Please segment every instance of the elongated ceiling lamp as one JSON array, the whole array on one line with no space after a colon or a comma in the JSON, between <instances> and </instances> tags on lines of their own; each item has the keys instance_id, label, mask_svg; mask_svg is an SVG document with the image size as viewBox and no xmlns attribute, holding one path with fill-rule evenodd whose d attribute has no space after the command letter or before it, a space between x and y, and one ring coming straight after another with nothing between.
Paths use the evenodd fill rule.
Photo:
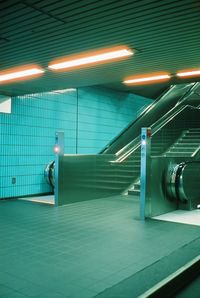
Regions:
<instances>
[{"instance_id":1,"label":"elongated ceiling lamp","mask_svg":"<svg viewBox=\"0 0 200 298\"><path fill-rule=\"evenodd\" d=\"M149 84L159 81L163 81L167 80L171 78L171 75L168 73L156 73L158 74L141 75L129 77L124 80L123 83L129 85Z\"/></svg>"},{"instance_id":2,"label":"elongated ceiling lamp","mask_svg":"<svg viewBox=\"0 0 200 298\"><path fill-rule=\"evenodd\" d=\"M45 72L44 71L44 70L38 66L34 65L30 66L31 65L18 68L14 68L10 69L0 72L0 83L2 82L13 81L17 80L15 81L20 80L25 77L29 77L31 78L33 76L39 75Z\"/></svg>"},{"instance_id":3,"label":"elongated ceiling lamp","mask_svg":"<svg viewBox=\"0 0 200 298\"><path fill-rule=\"evenodd\" d=\"M185 77L196 76L200 76L200 69L195 69L197 70L189 70L177 72L176 76L177 75L179 77Z\"/></svg>"},{"instance_id":4,"label":"elongated ceiling lamp","mask_svg":"<svg viewBox=\"0 0 200 298\"><path fill-rule=\"evenodd\" d=\"M49 64L48 68L52 70L65 70L77 68L82 68L88 66L102 63L106 63L110 62L130 56L134 54L134 52L127 47L125 46L119 46L117 47L116 47L104 49L89 52L76 55L72 55L61 59L58 59Z\"/></svg>"}]
</instances>

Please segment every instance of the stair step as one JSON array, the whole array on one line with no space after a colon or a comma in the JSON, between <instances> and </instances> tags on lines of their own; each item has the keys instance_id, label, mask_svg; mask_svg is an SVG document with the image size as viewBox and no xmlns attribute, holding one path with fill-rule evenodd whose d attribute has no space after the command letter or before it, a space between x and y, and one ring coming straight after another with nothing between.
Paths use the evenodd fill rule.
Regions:
<instances>
[{"instance_id":1,"label":"stair step","mask_svg":"<svg viewBox=\"0 0 200 298\"><path fill-rule=\"evenodd\" d=\"M91 179L91 173L88 172L88 173L83 176L83 175L78 176L77 178L81 180L79 181L83 181L90 180L90 181L94 179L99 180L107 180L107 179L112 182L112 181L129 180L133 180L133 176L135 175L129 175L125 172L126 173L106 173L108 172L103 173L99 173L95 174Z\"/></svg>"},{"instance_id":2,"label":"stair step","mask_svg":"<svg viewBox=\"0 0 200 298\"><path fill-rule=\"evenodd\" d=\"M115 186L109 186L101 185L103 186L97 185L99 186L94 185L90 185L82 184L81 183L77 185L77 188L80 187L84 189L103 190L110 190L122 192L124 189L123 187Z\"/></svg>"},{"instance_id":3,"label":"stair step","mask_svg":"<svg viewBox=\"0 0 200 298\"><path fill-rule=\"evenodd\" d=\"M189 134L185 136L181 139L192 139L190 140L195 139L193 140L199 139L200 135L191 135Z\"/></svg>"},{"instance_id":4,"label":"stair step","mask_svg":"<svg viewBox=\"0 0 200 298\"><path fill-rule=\"evenodd\" d=\"M124 165L117 165L109 167L103 167L99 168L101 167L96 168L96 171L101 171L99 172L104 171L104 172L107 171L117 171L123 169L121 170L126 170L128 171L133 169L134 170L139 170L140 168L140 166L138 165L126 165L122 164Z\"/></svg>"},{"instance_id":5,"label":"stair step","mask_svg":"<svg viewBox=\"0 0 200 298\"><path fill-rule=\"evenodd\" d=\"M140 183L135 183L134 186L134 190L138 191L139 190L140 192Z\"/></svg>"},{"instance_id":6,"label":"stair step","mask_svg":"<svg viewBox=\"0 0 200 298\"><path fill-rule=\"evenodd\" d=\"M178 144L171 147L171 148L179 146L179 147L183 146L181 147L192 147L190 148L198 146L200 143L196 144L198 143L192 143L192 144L188 142L189 143L178 143Z\"/></svg>"},{"instance_id":7,"label":"stair step","mask_svg":"<svg viewBox=\"0 0 200 298\"><path fill-rule=\"evenodd\" d=\"M129 190L128 192L128 196L129 195L139 196L140 194L140 190Z\"/></svg>"},{"instance_id":8,"label":"stair step","mask_svg":"<svg viewBox=\"0 0 200 298\"><path fill-rule=\"evenodd\" d=\"M186 152L191 153L195 150L192 148L187 148L179 147L181 148L174 147L176 148L172 148L168 151L170 152L174 151L172 152L185 152L188 153Z\"/></svg>"},{"instance_id":9,"label":"stair step","mask_svg":"<svg viewBox=\"0 0 200 298\"><path fill-rule=\"evenodd\" d=\"M182 147L180 148L172 148L167 152L185 152L188 153L186 152L191 153L195 150L192 148L186 148Z\"/></svg>"},{"instance_id":10,"label":"stair step","mask_svg":"<svg viewBox=\"0 0 200 298\"><path fill-rule=\"evenodd\" d=\"M198 131L194 131L190 132L190 131L186 133L185 136L191 136L189 135L193 136L200 135L200 131L196 132Z\"/></svg>"},{"instance_id":11,"label":"stair step","mask_svg":"<svg viewBox=\"0 0 200 298\"><path fill-rule=\"evenodd\" d=\"M165 155L167 157L191 157L192 155L193 154L188 154L184 153L180 154L174 153L170 153Z\"/></svg>"},{"instance_id":12,"label":"stair step","mask_svg":"<svg viewBox=\"0 0 200 298\"><path fill-rule=\"evenodd\" d=\"M128 165L124 164L120 165L122 166L118 166L118 169L122 169L120 168L125 169L134 169L132 168L136 169L140 169L140 165L134 165L126 164Z\"/></svg>"}]
</instances>

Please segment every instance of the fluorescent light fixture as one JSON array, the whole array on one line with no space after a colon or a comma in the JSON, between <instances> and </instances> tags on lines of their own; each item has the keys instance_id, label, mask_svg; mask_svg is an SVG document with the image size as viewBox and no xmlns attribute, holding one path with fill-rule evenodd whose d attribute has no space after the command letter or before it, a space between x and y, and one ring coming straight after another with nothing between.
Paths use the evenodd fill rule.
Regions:
<instances>
[{"instance_id":1,"label":"fluorescent light fixture","mask_svg":"<svg viewBox=\"0 0 200 298\"><path fill-rule=\"evenodd\" d=\"M133 55L133 51L126 47L121 46L119 47L118 47L90 52L77 55L70 56L62 59L63 60L58 60L50 64L48 67L53 70L65 69L69 69L93 64L97 64L101 62L107 61L111 61L120 58L127 57Z\"/></svg>"},{"instance_id":2,"label":"fluorescent light fixture","mask_svg":"<svg viewBox=\"0 0 200 298\"><path fill-rule=\"evenodd\" d=\"M176 75L179 77L183 77L192 76L199 76L200 74L200 69L196 70L178 72Z\"/></svg>"},{"instance_id":3,"label":"fluorescent light fixture","mask_svg":"<svg viewBox=\"0 0 200 298\"><path fill-rule=\"evenodd\" d=\"M32 67L34 68L30 68L22 69L21 67L21 70L11 72L11 70L9 71L1 72L0 75L0 82L4 82L12 80L18 79L29 76L33 76L39 74L41 74L45 71L38 67Z\"/></svg>"},{"instance_id":4,"label":"fluorescent light fixture","mask_svg":"<svg viewBox=\"0 0 200 298\"><path fill-rule=\"evenodd\" d=\"M166 80L171 78L171 76L169 74L165 73L161 74L160 74L149 76L139 76L141 77L137 76L136 78L136 76L131 78L131 77L124 80L123 83L128 84L135 84L146 83L150 82L150 83L154 81Z\"/></svg>"},{"instance_id":5,"label":"fluorescent light fixture","mask_svg":"<svg viewBox=\"0 0 200 298\"><path fill-rule=\"evenodd\" d=\"M68 89L55 90L47 93L63 93L70 92L74 92L77 90L74 88L66 88Z\"/></svg>"}]
</instances>

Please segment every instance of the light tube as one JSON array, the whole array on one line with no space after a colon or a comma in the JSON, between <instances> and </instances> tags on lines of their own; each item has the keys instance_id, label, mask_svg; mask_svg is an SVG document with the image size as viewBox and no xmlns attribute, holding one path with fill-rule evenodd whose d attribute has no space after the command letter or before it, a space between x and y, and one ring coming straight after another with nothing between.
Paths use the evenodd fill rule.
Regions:
<instances>
[{"instance_id":1,"label":"light tube","mask_svg":"<svg viewBox=\"0 0 200 298\"><path fill-rule=\"evenodd\" d=\"M60 93L71 92L75 92L76 90L76 88L66 88L68 89L55 90L48 93Z\"/></svg>"},{"instance_id":2,"label":"light tube","mask_svg":"<svg viewBox=\"0 0 200 298\"><path fill-rule=\"evenodd\" d=\"M64 69L68 69L85 66L88 65L95 64L106 61L111 61L115 59L120 58L127 57L133 55L133 51L126 47L115 47L115 48L103 50L99 50L94 52L90 52L83 54L75 55L67 57L64 59L55 61L55 63L50 64L47 68L54 70Z\"/></svg>"},{"instance_id":3,"label":"light tube","mask_svg":"<svg viewBox=\"0 0 200 298\"><path fill-rule=\"evenodd\" d=\"M4 72L4 74L0 75L0 82L1 82L17 79L24 77L40 74L44 72L45 71L40 68L34 67L35 68L26 69L13 72Z\"/></svg>"},{"instance_id":4,"label":"light tube","mask_svg":"<svg viewBox=\"0 0 200 298\"><path fill-rule=\"evenodd\" d=\"M168 74L161 74L159 75L150 76L138 77L133 77L128 78L123 81L124 84L138 84L147 82L148 84L148 82L164 80L170 79L172 77Z\"/></svg>"},{"instance_id":5,"label":"light tube","mask_svg":"<svg viewBox=\"0 0 200 298\"><path fill-rule=\"evenodd\" d=\"M196 70L190 71L185 71L179 72L176 74L178 77L182 77L193 76L199 76L200 74L200 69Z\"/></svg>"}]
</instances>

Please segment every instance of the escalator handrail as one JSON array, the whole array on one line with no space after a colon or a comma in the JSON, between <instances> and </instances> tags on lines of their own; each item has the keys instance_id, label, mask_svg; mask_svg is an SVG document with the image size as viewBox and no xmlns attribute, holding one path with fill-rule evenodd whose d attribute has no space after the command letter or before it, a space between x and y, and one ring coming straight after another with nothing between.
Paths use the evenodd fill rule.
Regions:
<instances>
[{"instance_id":1,"label":"escalator handrail","mask_svg":"<svg viewBox=\"0 0 200 298\"><path fill-rule=\"evenodd\" d=\"M197 155L200 151L200 144L197 149L196 149L194 153L193 151L192 157L196 157Z\"/></svg>"},{"instance_id":2,"label":"escalator handrail","mask_svg":"<svg viewBox=\"0 0 200 298\"><path fill-rule=\"evenodd\" d=\"M156 102L157 102L168 92L174 87L174 85L170 85L167 90L163 91L161 95L151 104L145 108L139 116L130 123L118 134L104 147L103 148L99 153L100 154L101 154L108 148L118 139L120 138L120 136L124 134L131 126L141 118L150 110L152 106L156 104Z\"/></svg>"},{"instance_id":3,"label":"escalator handrail","mask_svg":"<svg viewBox=\"0 0 200 298\"><path fill-rule=\"evenodd\" d=\"M174 184L176 196L180 201L184 202L188 201L188 198L185 192L183 185L183 174L188 164L196 164L200 163L200 161L195 161L191 160L193 161L185 161L179 164L177 167L176 175L175 180L175 186Z\"/></svg>"},{"instance_id":4,"label":"escalator handrail","mask_svg":"<svg viewBox=\"0 0 200 298\"><path fill-rule=\"evenodd\" d=\"M137 122L154 107L157 103L162 98L166 96L170 93L172 89L176 88L177 85L172 85L168 88L167 92L166 90L150 105L141 113L139 117L133 121L124 129L113 139L98 153L101 154L102 154L118 139L132 126ZM190 83L188 84L192 86L181 96L179 100L175 106L176 108L178 104L179 105L180 101L182 104L182 98L183 100L185 96L187 99L187 95L195 88L196 84L197 83ZM163 117L166 116L166 114L163 116ZM122 149L123 149L122 147L119 151ZM162 119L162 116L161 118L159 119Z\"/></svg>"},{"instance_id":5,"label":"escalator handrail","mask_svg":"<svg viewBox=\"0 0 200 298\"><path fill-rule=\"evenodd\" d=\"M151 126L152 136L153 136L158 132L167 124L171 121L173 121L173 119L182 112L189 107L193 109L199 110L199 108L191 106L192 105L184 105L180 107L179 108L178 110L176 105L176 109L174 112L174 109L170 110L168 115L168 113L161 118L157 121ZM131 154L139 147L140 147L141 140L140 139L140 135L137 137L132 141L124 147L117 152L116 155L117 157L123 151L125 151L129 146L131 147L129 151L128 152L126 151L121 157L121 155L114 161L118 162L122 162L125 159ZM163 120L166 120L161 122L161 121L167 115L169 116ZM173 110L174 113L171 113L172 110Z\"/></svg>"}]
</instances>

